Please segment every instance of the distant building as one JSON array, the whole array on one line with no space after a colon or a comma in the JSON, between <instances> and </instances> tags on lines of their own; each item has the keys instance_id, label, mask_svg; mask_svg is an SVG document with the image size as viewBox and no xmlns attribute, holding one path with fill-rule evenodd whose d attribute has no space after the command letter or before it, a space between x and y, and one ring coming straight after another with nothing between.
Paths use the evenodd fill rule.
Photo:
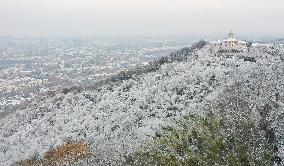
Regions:
<instances>
[{"instance_id":1,"label":"distant building","mask_svg":"<svg viewBox=\"0 0 284 166\"><path fill-rule=\"evenodd\" d=\"M212 41L211 44L213 50L223 52L231 52L236 51L245 52L247 49L247 42L245 41L237 40L235 37L235 35L231 30L228 34L226 39L221 41L221 40L216 41Z\"/></svg>"}]
</instances>

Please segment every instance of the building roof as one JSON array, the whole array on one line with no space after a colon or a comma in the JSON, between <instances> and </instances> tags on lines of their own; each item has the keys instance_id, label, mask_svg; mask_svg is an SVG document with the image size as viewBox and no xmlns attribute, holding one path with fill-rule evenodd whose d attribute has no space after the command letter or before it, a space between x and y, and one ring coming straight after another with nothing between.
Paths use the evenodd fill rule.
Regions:
<instances>
[{"instance_id":1,"label":"building roof","mask_svg":"<svg viewBox=\"0 0 284 166\"><path fill-rule=\"evenodd\" d=\"M224 41L239 41L237 39L233 38L229 38L227 39L222 40Z\"/></svg>"},{"instance_id":2,"label":"building roof","mask_svg":"<svg viewBox=\"0 0 284 166\"><path fill-rule=\"evenodd\" d=\"M231 30L228 34L230 36L235 35Z\"/></svg>"},{"instance_id":3,"label":"building roof","mask_svg":"<svg viewBox=\"0 0 284 166\"><path fill-rule=\"evenodd\" d=\"M238 42L242 44L248 44L246 43L248 42L244 41L239 40Z\"/></svg>"}]
</instances>

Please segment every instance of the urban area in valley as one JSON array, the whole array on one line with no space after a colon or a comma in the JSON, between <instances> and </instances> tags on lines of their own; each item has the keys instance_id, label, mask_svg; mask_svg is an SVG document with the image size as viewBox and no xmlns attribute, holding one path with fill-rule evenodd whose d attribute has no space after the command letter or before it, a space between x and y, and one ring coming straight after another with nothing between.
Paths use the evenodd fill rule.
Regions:
<instances>
[{"instance_id":1,"label":"urban area in valley","mask_svg":"<svg viewBox=\"0 0 284 166\"><path fill-rule=\"evenodd\" d=\"M117 74L119 72L131 69L141 65L145 65L150 61L168 54L173 51L183 47L189 46L194 40L181 40L163 39L159 40L148 38L122 38L118 37L80 38L24 38L2 37L0 39L0 113L7 113L12 110L31 100L37 95L64 88L86 84L91 84L98 80L104 79L108 76Z\"/></svg>"}]
</instances>

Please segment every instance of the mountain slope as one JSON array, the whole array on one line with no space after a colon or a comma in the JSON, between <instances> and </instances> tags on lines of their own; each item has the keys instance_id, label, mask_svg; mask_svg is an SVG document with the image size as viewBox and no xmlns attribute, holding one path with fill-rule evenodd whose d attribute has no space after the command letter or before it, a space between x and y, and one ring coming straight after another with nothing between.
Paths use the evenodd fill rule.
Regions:
<instances>
[{"instance_id":1,"label":"mountain slope","mask_svg":"<svg viewBox=\"0 0 284 166\"><path fill-rule=\"evenodd\" d=\"M89 148L94 152L94 156L90 159L82 162L86 164L94 163L99 164L115 165L123 163L124 157L136 151L142 145L148 142L154 136L161 131L163 126L174 125L181 117L193 115L203 116L207 114L201 108L218 99L230 88L239 87L239 95L250 103L252 108L261 107L268 103L277 102L279 106L276 111L270 114L276 117L271 126L275 128L276 134L279 138L283 138L283 120L278 117L283 117L284 89L283 81L284 77L283 48L274 46L268 47L251 47L249 53L215 53L211 51L209 46L195 47L175 52L158 67L150 72L135 74L125 80L110 82L92 89L90 88L66 93L59 93L39 99L31 104L32 106L23 110L19 110L1 120L0 125L0 165L9 165L21 160L35 156L39 158L48 151L61 145L67 140L88 142ZM283 142L279 142L279 156L284 156Z\"/></svg>"}]
</instances>

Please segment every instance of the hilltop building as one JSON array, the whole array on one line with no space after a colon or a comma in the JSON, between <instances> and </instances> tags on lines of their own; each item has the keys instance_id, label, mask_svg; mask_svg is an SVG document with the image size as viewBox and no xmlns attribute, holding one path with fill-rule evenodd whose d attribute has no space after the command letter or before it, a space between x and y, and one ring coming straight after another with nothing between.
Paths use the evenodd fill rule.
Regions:
<instances>
[{"instance_id":1,"label":"hilltop building","mask_svg":"<svg viewBox=\"0 0 284 166\"><path fill-rule=\"evenodd\" d=\"M242 41L235 38L235 35L231 30L228 34L226 39L222 40L214 41L210 42L212 49L218 52L245 52L247 49L247 43L246 41Z\"/></svg>"}]
</instances>

